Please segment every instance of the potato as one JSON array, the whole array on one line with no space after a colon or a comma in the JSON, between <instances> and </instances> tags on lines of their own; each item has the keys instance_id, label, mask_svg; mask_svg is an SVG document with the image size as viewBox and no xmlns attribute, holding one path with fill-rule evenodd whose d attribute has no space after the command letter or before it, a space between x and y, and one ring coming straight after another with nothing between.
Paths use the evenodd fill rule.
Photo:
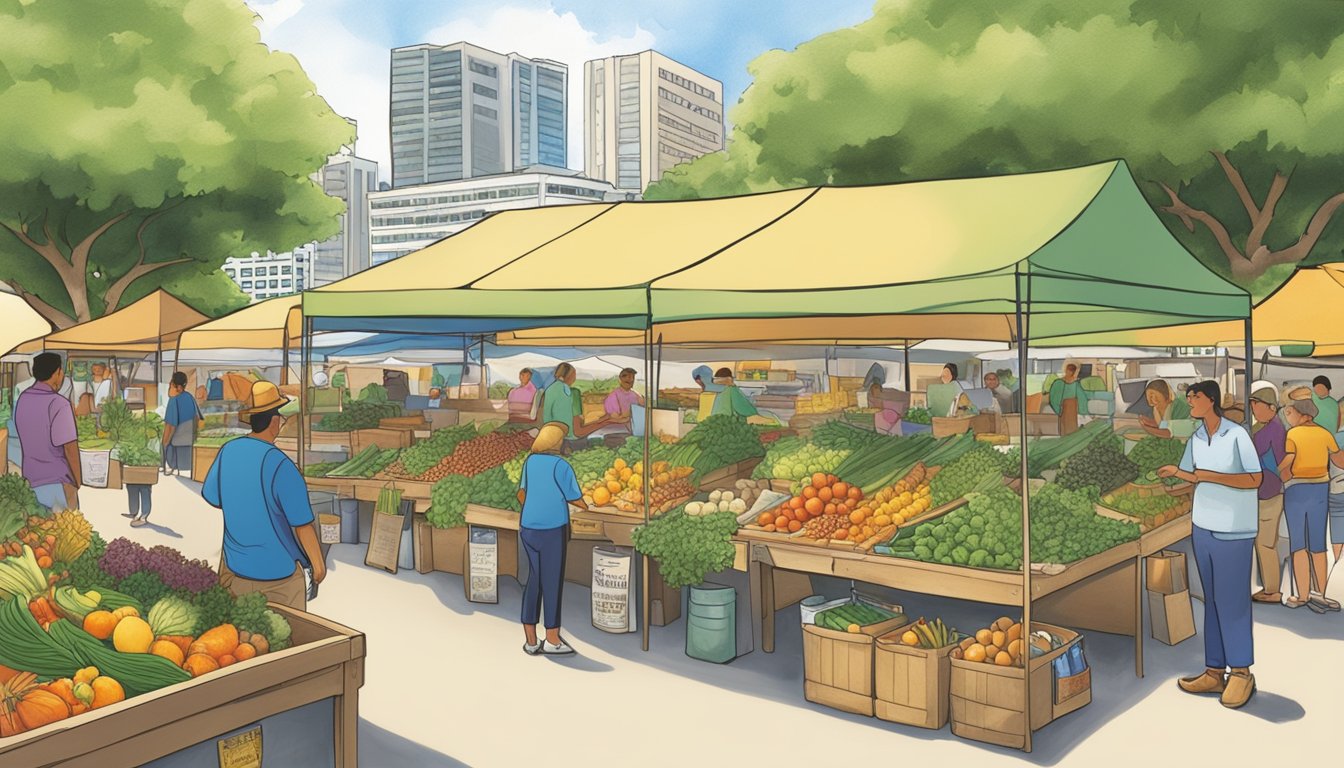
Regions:
<instances>
[{"instance_id":1,"label":"potato","mask_svg":"<svg viewBox=\"0 0 1344 768\"><path fill-rule=\"evenodd\" d=\"M731 491L723 491L720 497L720 500L730 502L734 500L735 494Z\"/></svg>"},{"instance_id":2,"label":"potato","mask_svg":"<svg viewBox=\"0 0 1344 768\"><path fill-rule=\"evenodd\" d=\"M718 490L715 490L710 493L708 498L709 502L716 504L721 500L722 496L722 491Z\"/></svg>"},{"instance_id":3,"label":"potato","mask_svg":"<svg viewBox=\"0 0 1344 768\"><path fill-rule=\"evenodd\" d=\"M685 513L691 516L699 516L702 512L702 508L703 506L701 502L693 501L687 503L685 506Z\"/></svg>"}]
</instances>

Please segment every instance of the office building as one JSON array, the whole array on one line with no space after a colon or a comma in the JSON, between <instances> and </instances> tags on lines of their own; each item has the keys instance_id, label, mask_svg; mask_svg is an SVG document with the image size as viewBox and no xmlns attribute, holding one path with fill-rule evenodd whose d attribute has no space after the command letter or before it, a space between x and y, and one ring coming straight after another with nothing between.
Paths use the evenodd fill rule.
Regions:
<instances>
[{"instance_id":1,"label":"office building","mask_svg":"<svg viewBox=\"0 0 1344 768\"><path fill-rule=\"evenodd\" d=\"M636 195L617 192L610 184L581 177L576 172L561 168L537 167L516 173L373 192L370 196L371 263L376 265L425 247L438 240L460 231L496 211L547 206L634 199Z\"/></svg>"},{"instance_id":2,"label":"office building","mask_svg":"<svg viewBox=\"0 0 1344 768\"><path fill-rule=\"evenodd\" d=\"M642 192L648 185L660 179L666 170L681 163L725 148L722 83L652 50L636 54L593 60L585 63L584 82L585 175L612 183L618 190Z\"/></svg>"},{"instance_id":3,"label":"office building","mask_svg":"<svg viewBox=\"0 0 1344 768\"><path fill-rule=\"evenodd\" d=\"M314 244L309 288L314 288L334 282L366 269L371 265L370 248L368 195L377 189L378 166L376 162L356 156L352 145L340 154L331 157L315 177L327 195L341 199L346 204L346 211L340 217L340 232L334 238Z\"/></svg>"},{"instance_id":4,"label":"office building","mask_svg":"<svg viewBox=\"0 0 1344 768\"><path fill-rule=\"evenodd\" d=\"M242 291L256 301L302 292L308 287L307 280L315 246L310 244L282 253L268 252L264 254L254 253L249 257L227 259L223 267L225 274L237 283Z\"/></svg>"},{"instance_id":5,"label":"office building","mask_svg":"<svg viewBox=\"0 0 1344 768\"><path fill-rule=\"evenodd\" d=\"M566 166L566 123L568 72L566 65L543 59L531 59L515 53L500 54L465 42L444 46L422 44L392 50L390 120L393 188L509 173L533 165Z\"/></svg>"}]
</instances>

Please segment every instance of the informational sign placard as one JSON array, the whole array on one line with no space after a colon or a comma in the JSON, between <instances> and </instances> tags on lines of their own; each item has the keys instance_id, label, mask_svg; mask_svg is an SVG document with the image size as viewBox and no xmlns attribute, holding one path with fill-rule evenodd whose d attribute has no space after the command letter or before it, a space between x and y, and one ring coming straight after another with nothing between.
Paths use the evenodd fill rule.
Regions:
<instances>
[{"instance_id":1,"label":"informational sign placard","mask_svg":"<svg viewBox=\"0 0 1344 768\"><path fill-rule=\"evenodd\" d=\"M398 568L403 522L401 515L374 513L372 519L372 527L365 562L369 566L383 569L395 574Z\"/></svg>"},{"instance_id":2,"label":"informational sign placard","mask_svg":"<svg viewBox=\"0 0 1344 768\"><path fill-rule=\"evenodd\" d=\"M637 632L633 611L634 593L634 581L632 577L632 556L630 552L599 547L593 549L593 571L591 597L592 603L592 623L594 627L612 633Z\"/></svg>"},{"instance_id":3,"label":"informational sign placard","mask_svg":"<svg viewBox=\"0 0 1344 768\"><path fill-rule=\"evenodd\" d=\"M108 482L110 459L110 451L86 451L82 450L79 452L83 484L90 487L101 488L107 487Z\"/></svg>"},{"instance_id":4,"label":"informational sign placard","mask_svg":"<svg viewBox=\"0 0 1344 768\"><path fill-rule=\"evenodd\" d=\"M498 532L494 529L486 527L470 526L465 568L466 577L464 581L467 599L471 602L480 603L498 603Z\"/></svg>"},{"instance_id":5,"label":"informational sign placard","mask_svg":"<svg viewBox=\"0 0 1344 768\"><path fill-rule=\"evenodd\" d=\"M218 740L219 768L262 768L262 727L258 725L249 730Z\"/></svg>"}]
</instances>

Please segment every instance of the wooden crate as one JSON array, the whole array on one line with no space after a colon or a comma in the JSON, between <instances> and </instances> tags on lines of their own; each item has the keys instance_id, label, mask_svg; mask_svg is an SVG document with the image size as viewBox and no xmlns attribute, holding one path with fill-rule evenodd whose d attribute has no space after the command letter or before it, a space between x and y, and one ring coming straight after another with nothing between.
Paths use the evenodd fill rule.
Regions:
<instances>
[{"instance_id":1,"label":"wooden crate","mask_svg":"<svg viewBox=\"0 0 1344 768\"><path fill-rule=\"evenodd\" d=\"M970 430L974 417L968 416L958 416L956 417L932 417L932 433L935 438L940 438L960 435Z\"/></svg>"},{"instance_id":2,"label":"wooden crate","mask_svg":"<svg viewBox=\"0 0 1344 768\"><path fill-rule=\"evenodd\" d=\"M1020 749L1024 747L1027 719L1023 711L1024 697L1024 670L1019 667L1002 667L991 664L952 659L950 682L950 716L953 733L964 738ZM1091 701L1090 668L1077 675L1055 679L1052 663L1082 641L1076 632L1035 621L1032 631L1045 630L1066 640L1065 645L1030 660L1031 689L1030 726L1034 732L1054 720L1087 704Z\"/></svg>"},{"instance_id":3,"label":"wooden crate","mask_svg":"<svg viewBox=\"0 0 1344 768\"><path fill-rule=\"evenodd\" d=\"M152 485L157 484L160 476L160 467L156 466L150 467L121 465L121 478L123 483L127 485Z\"/></svg>"},{"instance_id":4,"label":"wooden crate","mask_svg":"<svg viewBox=\"0 0 1344 768\"><path fill-rule=\"evenodd\" d=\"M844 711L869 716L874 715L874 654L875 638L909 622L902 616L862 628L858 633L840 632L811 624L803 626L804 690L806 700Z\"/></svg>"},{"instance_id":5,"label":"wooden crate","mask_svg":"<svg viewBox=\"0 0 1344 768\"><path fill-rule=\"evenodd\" d=\"M761 462L763 458L753 458L731 464L703 475L700 479L700 491L712 491L718 489L730 488L738 479L750 479L755 467Z\"/></svg>"},{"instance_id":6,"label":"wooden crate","mask_svg":"<svg viewBox=\"0 0 1344 768\"><path fill-rule=\"evenodd\" d=\"M357 430L350 433L351 456L356 456L370 446L375 446L381 449L404 449L410 447L413 438L411 430L399 429L374 428Z\"/></svg>"},{"instance_id":7,"label":"wooden crate","mask_svg":"<svg viewBox=\"0 0 1344 768\"><path fill-rule=\"evenodd\" d=\"M433 559L433 570L462 575L468 535L468 528L464 526L455 528L435 528L431 526L430 530Z\"/></svg>"},{"instance_id":8,"label":"wooden crate","mask_svg":"<svg viewBox=\"0 0 1344 768\"><path fill-rule=\"evenodd\" d=\"M882 720L932 729L941 729L948 722L951 663L950 653L958 646L956 642L938 650L907 646L899 641L908 625L877 638L875 646L875 716Z\"/></svg>"},{"instance_id":9,"label":"wooden crate","mask_svg":"<svg viewBox=\"0 0 1344 768\"><path fill-rule=\"evenodd\" d=\"M417 414L381 419L378 427L388 429L423 429L427 423L423 414Z\"/></svg>"},{"instance_id":10,"label":"wooden crate","mask_svg":"<svg viewBox=\"0 0 1344 768\"><path fill-rule=\"evenodd\" d=\"M192 458L191 479L196 482L204 482L209 469L213 464L219 453L221 446L194 445L192 449Z\"/></svg>"},{"instance_id":11,"label":"wooden crate","mask_svg":"<svg viewBox=\"0 0 1344 768\"><path fill-rule=\"evenodd\" d=\"M40 766L98 766L102 768L133 768L255 723L268 717L327 699L333 703L335 732L334 764L340 768L357 766L358 692L364 681L365 635L322 618L272 603L270 608L285 616L293 627L292 646L200 677L7 738L0 738L0 764L8 768L36 768ZM268 739L284 738L279 734L266 734Z\"/></svg>"}]
</instances>

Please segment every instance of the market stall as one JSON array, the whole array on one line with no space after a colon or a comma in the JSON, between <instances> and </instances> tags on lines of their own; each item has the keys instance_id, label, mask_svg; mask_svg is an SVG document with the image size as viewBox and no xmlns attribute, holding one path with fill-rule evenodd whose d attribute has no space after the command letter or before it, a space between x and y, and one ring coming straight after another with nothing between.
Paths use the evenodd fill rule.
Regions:
<instances>
[{"instance_id":1,"label":"market stall","mask_svg":"<svg viewBox=\"0 0 1344 768\"><path fill-rule=\"evenodd\" d=\"M1154 218L1123 162L1046 173L864 188L824 188L687 203L598 205L497 215L429 249L444 268L442 278L421 272L414 255L304 296L308 329L464 334L577 328L579 338L644 336L646 361L673 345L737 346L826 339L871 345L901 345L905 339L951 338L1015 343L1022 371L1031 343L1072 334L1247 318L1250 297L1200 266ZM991 566L960 547L933 555L874 529L872 555L856 548L854 526L818 544L797 541L803 521L780 514L791 529L738 532L742 548L731 546L722 567L744 560L752 575L753 615L771 618L776 570L834 575L1022 606L1021 624L1034 632L1033 601L1075 592L1049 608L1077 622L1133 634L1141 654L1141 569L1143 553L1185 533L1180 519L1153 527L1145 544L1140 525L1096 516L1089 551L1046 545L1039 550L1063 562L1039 562L1034 556L1032 516L1052 506L1074 514L1091 496L1033 494L1032 444L1024 415L1008 436L1020 444L1015 490L1005 486L1001 468L983 494L975 482L932 511L954 516L975 494L1015 536ZM1115 583L1135 586L1134 616L1104 623L1077 611L1082 589L1112 590ZM1023 712L1037 725L1032 695L1039 658L1032 658L1030 675L1017 674ZM651 532L693 516L684 505L656 517L646 499L643 509ZM817 496L855 488L829 472L812 478ZM894 491L906 477L899 466L886 466L872 492ZM1050 634L1047 655L1065 649L1072 634ZM1163 286L1144 285L1131 276L1159 272L1169 277ZM999 741L1030 749L1030 727ZM655 455L646 442L642 485L648 489ZM792 511L810 503L804 488L788 500ZM919 448L927 454L946 444L951 434ZM1013 667L1013 656L998 648L996 664ZM714 509L710 529L734 511ZM850 651L871 654L871 638ZM808 521L836 516L809 509ZM645 435L654 436L652 416L646 413ZM551 335L552 342L574 345L575 340ZM826 255L826 270L816 269L818 254Z\"/></svg>"}]
</instances>

